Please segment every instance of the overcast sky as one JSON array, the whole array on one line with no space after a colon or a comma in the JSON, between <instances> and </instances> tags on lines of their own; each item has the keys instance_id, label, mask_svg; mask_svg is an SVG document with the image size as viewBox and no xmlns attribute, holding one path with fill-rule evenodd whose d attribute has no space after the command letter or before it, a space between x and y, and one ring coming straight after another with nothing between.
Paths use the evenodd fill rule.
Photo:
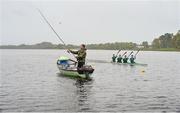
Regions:
<instances>
[{"instance_id":1,"label":"overcast sky","mask_svg":"<svg viewBox=\"0 0 180 113\"><path fill-rule=\"evenodd\" d=\"M94 43L117 42L134 42L139 43L145 41L152 42L153 38L155 38L162 34L167 32L172 33L176 33L180 28L180 0L167 0L163 1L153 0L146 0L142 1L132 0L119 0L114 1L110 0L97 0L99 1L92 0L80 1L75 0L71 1L67 0L61 1L55 0L43 1L27 0L29 1L22 0L20 1L0 0L0 38L1 44L5 45L10 44L31 44L38 43L43 41L47 41L55 43L61 43L58 39L42 18L36 9L37 6L44 14L55 29L64 40L67 44Z\"/></svg>"}]
</instances>

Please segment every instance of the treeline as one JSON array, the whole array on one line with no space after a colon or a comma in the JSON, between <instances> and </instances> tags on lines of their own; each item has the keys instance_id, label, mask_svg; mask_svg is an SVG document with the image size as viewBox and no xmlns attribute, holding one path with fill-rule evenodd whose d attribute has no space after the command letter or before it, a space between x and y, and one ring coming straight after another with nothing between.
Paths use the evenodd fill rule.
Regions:
<instances>
[{"instance_id":1,"label":"treeline","mask_svg":"<svg viewBox=\"0 0 180 113\"><path fill-rule=\"evenodd\" d=\"M23 44L19 45L6 45L0 46L0 49L57 49L72 48L77 48L78 46L68 44L66 47L62 44L53 44L50 42L44 42L40 43L32 45L27 45Z\"/></svg>"},{"instance_id":2,"label":"treeline","mask_svg":"<svg viewBox=\"0 0 180 113\"><path fill-rule=\"evenodd\" d=\"M121 42L98 44L88 44L85 46L89 49L98 49L111 50L128 49L134 49L143 48L145 50L163 50L180 51L180 30L174 35L171 33L165 33L165 34L160 36L152 41L152 44L148 44L148 42L146 41L144 41L140 44L135 43L131 42ZM0 46L0 49L64 49L66 48L75 49L80 47L76 45L72 45L70 44L66 45L66 47L62 44L53 44L50 42L44 42L40 43L32 45L27 45L23 44L19 45L6 45Z\"/></svg>"},{"instance_id":3,"label":"treeline","mask_svg":"<svg viewBox=\"0 0 180 113\"><path fill-rule=\"evenodd\" d=\"M111 50L126 49L133 49L137 48L137 46L138 44L130 42L114 42L116 43L111 43L97 44L88 44L87 47L89 49L102 49Z\"/></svg>"},{"instance_id":4,"label":"treeline","mask_svg":"<svg viewBox=\"0 0 180 113\"><path fill-rule=\"evenodd\" d=\"M69 44L65 46L61 44L53 44L50 42L43 42L41 43L40 43L32 45L27 45L23 44L19 45L8 45L0 46L0 49L64 49L66 48L75 49L80 47L76 45L73 45ZM88 44L85 46L89 49L106 49L110 50L115 49L133 49L137 47L137 44L136 43L128 42L130 43L126 42L116 42L114 43L97 44Z\"/></svg>"},{"instance_id":5,"label":"treeline","mask_svg":"<svg viewBox=\"0 0 180 113\"><path fill-rule=\"evenodd\" d=\"M165 48L171 48L180 49L180 30L174 35L171 33L167 33L163 35L162 35L159 37L154 39L152 43L152 48L158 49Z\"/></svg>"}]
</instances>

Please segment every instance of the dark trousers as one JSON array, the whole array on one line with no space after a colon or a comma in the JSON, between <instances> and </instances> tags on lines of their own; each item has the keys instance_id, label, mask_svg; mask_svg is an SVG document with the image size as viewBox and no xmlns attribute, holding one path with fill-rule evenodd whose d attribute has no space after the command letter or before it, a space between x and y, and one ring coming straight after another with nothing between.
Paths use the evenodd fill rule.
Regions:
<instances>
[{"instance_id":1,"label":"dark trousers","mask_svg":"<svg viewBox=\"0 0 180 113\"><path fill-rule=\"evenodd\" d=\"M84 66L83 65L86 63L84 62L78 62L78 66L76 67L80 68Z\"/></svg>"}]
</instances>

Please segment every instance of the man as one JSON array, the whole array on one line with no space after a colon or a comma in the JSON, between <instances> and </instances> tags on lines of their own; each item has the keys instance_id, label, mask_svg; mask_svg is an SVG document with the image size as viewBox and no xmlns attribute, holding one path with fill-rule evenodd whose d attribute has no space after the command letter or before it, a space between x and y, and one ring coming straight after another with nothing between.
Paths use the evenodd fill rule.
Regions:
<instances>
[{"instance_id":1,"label":"man","mask_svg":"<svg viewBox=\"0 0 180 113\"><path fill-rule=\"evenodd\" d=\"M128 59L126 54L123 59L123 63L127 63Z\"/></svg>"},{"instance_id":2,"label":"man","mask_svg":"<svg viewBox=\"0 0 180 113\"><path fill-rule=\"evenodd\" d=\"M132 55L131 54L130 63L135 63L135 61L133 61L137 58L135 57Z\"/></svg>"},{"instance_id":3,"label":"man","mask_svg":"<svg viewBox=\"0 0 180 113\"><path fill-rule=\"evenodd\" d=\"M117 55L116 57L114 53L113 55L112 60L114 62L116 62L116 59Z\"/></svg>"},{"instance_id":4,"label":"man","mask_svg":"<svg viewBox=\"0 0 180 113\"><path fill-rule=\"evenodd\" d=\"M120 54L119 57L117 59L117 63L122 63L122 56Z\"/></svg>"},{"instance_id":5,"label":"man","mask_svg":"<svg viewBox=\"0 0 180 113\"><path fill-rule=\"evenodd\" d=\"M76 56L78 62L78 66L76 67L80 68L84 66L82 65L85 65L86 54L86 50L87 50L84 44L81 44L80 48L81 49L77 51L67 50L70 52L74 54L77 54L77 58Z\"/></svg>"}]
</instances>

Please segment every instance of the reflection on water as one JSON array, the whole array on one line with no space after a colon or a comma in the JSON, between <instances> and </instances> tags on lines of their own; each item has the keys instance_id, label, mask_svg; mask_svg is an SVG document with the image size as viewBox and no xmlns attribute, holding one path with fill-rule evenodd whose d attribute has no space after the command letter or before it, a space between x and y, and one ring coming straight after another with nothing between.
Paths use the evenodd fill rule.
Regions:
<instances>
[{"instance_id":1,"label":"reflection on water","mask_svg":"<svg viewBox=\"0 0 180 113\"><path fill-rule=\"evenodd\" d=\"M68 112L77 111L81 112L92 111L96 112L101 111L108 112L106 111L115 112L121 111L136 112L180 112L180 69L179 71L180 63L180 54L177 52L140 52L137 57L137 62L146 63L147 67L140 66L118 65L101 62L97 63L93 61L99 60L106 61L110 60L112 55L116 51L98 51L88 50L88 59L93 59L87 63L91 64L92 62L95 70L92 76L94 78L90 81L86 81L79 79L73 79L59 75L59 71L56 65L56 60L59 55L65 55L64 51L58 50L1 50L0 71L0 111L7 112Z\"/></svg>"},{"instance_id":2,"label":"reflection on water","mask_svg":"<svg viewBox=\"0 0 180 113\"><path fill-rule=\"evenodd\" d=\"M91 94L91 88L94 86L90 85L93 83L93 80L90 81L88 80L89 81L81 79L77 79L75 84L77 88L77 94L78 98L76 99L78 99L79 111L86 111L90 110L90 107L88 99L89 99L88 96L89 98L89 94Z\"/></svg>"}]
</instances>

